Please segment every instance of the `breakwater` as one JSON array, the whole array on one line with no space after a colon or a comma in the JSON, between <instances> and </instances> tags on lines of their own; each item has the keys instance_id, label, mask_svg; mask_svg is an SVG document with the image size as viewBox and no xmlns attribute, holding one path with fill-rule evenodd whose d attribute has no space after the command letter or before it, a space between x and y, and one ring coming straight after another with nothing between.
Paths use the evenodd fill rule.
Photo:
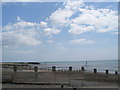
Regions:
<instances>
[{"instance_id":1,"label":"breakwater","mask_svg":"<svg viewBox=\"0 0 120 90\"><path fill-rule=\"evenodd\" d=\"M71 68L70 66L68 70L56 70L56 66L51 67L51 69L41 69L37 67L31 68L29 67L15 66L14 67L10 69L11 68L3 68L2 77L2 82L5 83L9 83L7 82L11 83L26 84L31 84L48 85L68 85L77 87L90 86L95 85L95 84L99 86L103 86L104 84L109 86L110 85L116 86L117 87L119 75L117 71L116 70L114 74L110 74L108 69L107 71L106 69L105 73L101 73L97 72L97 69L93 69L93 72L86 72L84 68L85 67L81 67L81 69L79 70L72 70L72 66ZM7 70L8 69L10 70Z\"/></svg>"}]
</instances>

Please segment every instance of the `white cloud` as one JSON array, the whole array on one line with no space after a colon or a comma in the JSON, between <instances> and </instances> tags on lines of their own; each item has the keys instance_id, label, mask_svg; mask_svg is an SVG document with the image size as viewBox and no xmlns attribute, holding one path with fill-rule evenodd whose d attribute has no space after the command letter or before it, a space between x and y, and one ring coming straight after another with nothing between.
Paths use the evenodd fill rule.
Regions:
<instances>
[{"instance_id":1,"label":"white cloud","mask_svg":"<svg viewBox=\"0 0 120 90\"><path fill-rule=\"evenodd\" d=\"M118 20L117 11L115 11L107 9L92 9L94 10L84 9L80 8L79 10L81 11L81 14L77 17L72 20L72 22L80 26L82 25L86 25L84 24L94 27L93 29L95 29L97 33L98 32L108 32L117 31L118 29L117 30L118 24ZM85 29L84 32L86 32L86 30L89 31L88 29ZM75 28L74 31L76 31ZM91 27L90 29L92 30ZM81 32L81 29L80 30Z\"/></svg>"},{"instance_id":2,"label":"white cloud","mask_svg":"<svg viewBox=\"0 0 120 90\"><path fill-rule=\"evenodd\" d=\"M58 26L59 25L63 25L68 23L69 21L68 17L69 18L71 15L72 17L73 11L71 10L64 10L60 8L58 10L53 13L50 17L51 24L54 26L57 25Z\"/></svg>"},{"instance_id":3,"label":"white cloud","mask_svg":"<svg viewBox=\"0 0 120 90\"><path fill-rule=\"evenodd\" d=\"M78 9L80 8L78 7L83 7L84 5L84 4L83 0L74 0L76 1L69 0L65 0L67 1L63 3L65 4L62 5L64 5L66 9L70 9L76 11Z\"/></svg>"},{"instance_id":4,"label":"white cloud","mask_svg":"<svg viewBox=\"0 0 120 90\"><path fill-rule=\"evenodd\" d=\"M48 36L52 34L56 34L60 33L60 30L53 28L45 28L44 31L46 34L47 36L48 34Z\"/></svg>"},{"instance_id":5,"label":"white cloud","mask_svg":"<svg viewBox=\"0 0 120 90\"><path fill-rule=\"evenodd\" d=\"M118 18L117 11L115 11L108 9L96 9L95 7L86 5L84 3L82 0L77 1L79 0L72 1L68 0L69 1L65 1L62 8L60 8L51 14L48 18L46 22L45 21L41 21L40 23L27 22L22 20L21 19L18 15L17 20L18 22L14 24L9 24L3 27L3 45L11 45L15 44L28 45L39 45L42 43L39 37L41 35L41 33L45 35L49 37L48 38L55 34L59 34L61 32L60 27L65 28L67 29L69 33L76 35L82 34L86 32L95 32L99 33L110 32L117 32L118 30ZM88 41L85 39L79 40L79 39L76 41L71 41L73 42L77 42L81 43L82 42L87 43L85 42L93 43L92 41ZM51 41L47 41L48 43L52 43Z\"/></svg>"},{"instance_id":6,"label":"white cloud","mask_svg":"<svg viewBox=\"0 0 120 90\"><path fill-rule=\"evenodd\" d=\"M63 8L60 8L54 12L53 12L49 18L50 22L51 20L51 25L55 27L63 27L70 26L70 29L67 31L69 32L76 35L77 34L81 34L87 32L93 31L98 33L99 32L111 32L119 30L117 29L118 25L118 12L113 10L107 9L98 9L92 6L85 5L83 1L81 0L77 1L79 0L74 1L70 0L68 0L63 4Z\"/></svg>"},{"instance_id":7,"label":"white cloud","mask_svg":"<svg viewBox=\"0 0 120 90\"><path fill-rule=\"evenodd\" d=\"M79 39L71 40L70 43L75 44L94 44L96 42L93 40L89 40L82 38Z\"/></svg>"},{"instance_id":8,"label":"white cloud","mask_svg":"<svg viewBox=\"0 0 120 90\"><path fill-rule=\"evenodd\" d=\"M38 45L42 43L41 41L36 38L37 33L38 34L36 29L37 25L38 24L34 23L23 21L19 21L21 22L18 22L14 24L9 24L3 27L3 33L2 31L3 39L2 37L3 41L3 46L12 46L17 44L18 45L34 45L32 46L37 45Z\"/></svg>"},{"instance_id":9,"label":"white cloud","mask_svg":"<svg viewBox=\"0 0 120 90\"><path fill-rule=\"evenodd\" d=\"M71 26L71 28L68 32L72 33L73 34L77 34L75 35L79 34L83 34L82 33L94 30L94 28L95 27L91 26L80 25L74 24L69 25Z\"/></svg>"},{"instance_id":10,"label":"white cloud","mask_svg":"<svg viewBox=\"0 0 120 90\"><path fill-rule=\"evenodd\" d=\"M34 46L42 44L42 43L40 39L41 35L42 36L44 37L45 34L45 36L47 35L49 39L50 36L51 38L53 34L57 34L60 33L60 30L59 30L55 28L47 28L47 22L42 21L39 23L37 23L29 22L21 20L21 19L18 15L17 20L18 22L13 24L9 24L3 27L3 33L2 31L3 37L3 46L5 47L17 45L29 45ZM52 41L48 41L48 43L53 43Z\"/></svg>"},{"instance_id":11,"label":"white cloud","mask_svg":"<svg viewBox=\"0 0 120 90\"><path fill-rule=\"evenodd\" d=\"M63 4L64 8L60 8L53 13L51 15L49 18L51 22L52 25L54 26L58 25L56 26L64 26L70 22L70 19L72 15L74 15L77 10L80 6L83 6L83 2L81 0L79 1L72 1L68 0Z\"/></svg>"},{"instance_id":12,"label":"white cloud","mask_svg":"<svg viewBox=\"0 0 120 90\"><path fill-rule=\"evenodd\" d=\"M40 23L41 28L42 27L47 27L47 23L42 21Z\"/></svg>"},{"instance_id":13,"label":"white cloud","mask_svg":"<svg viewBox=\"0 0 120 90\"><path fill-rule=\"evenodd\" d=\"M47 40L47 43L54 43L54 41L52 40Z\"/></svg>"}]
</instances>

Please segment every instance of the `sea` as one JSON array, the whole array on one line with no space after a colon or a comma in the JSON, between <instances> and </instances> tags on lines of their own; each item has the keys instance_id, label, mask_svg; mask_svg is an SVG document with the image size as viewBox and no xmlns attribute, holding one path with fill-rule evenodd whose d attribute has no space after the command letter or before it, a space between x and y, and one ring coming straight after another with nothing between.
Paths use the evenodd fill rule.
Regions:
<instances>
[{"instance_id":1,"label":"sea","mask_svg":"<svg viewBox=\"0 0 120 90\"><path fill-rule=\"evenodd\" d=\"M110 73L115 73L113 72L118 71L118 60L97 60L95 61L63 61L49 62L40 62L40 66L39 64L38 67L43 68L51 68L52 66L56 66L56 69L59 70L68 70L70 66L72 66L72 70L81 70L81 67L84 67L87 72L93 72L93 69L97 69L97 72L105 72L105 70L109 70Z\"/></svg>"}]
</instances>

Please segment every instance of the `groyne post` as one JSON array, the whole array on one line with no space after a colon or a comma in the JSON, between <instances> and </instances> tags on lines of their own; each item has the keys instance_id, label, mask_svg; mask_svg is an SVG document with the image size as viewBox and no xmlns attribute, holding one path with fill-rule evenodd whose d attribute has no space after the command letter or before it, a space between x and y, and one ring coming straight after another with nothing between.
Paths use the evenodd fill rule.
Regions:
<instances>
[{"instance_id":1,"label":"groyne post","mask_svg":"<svg viewBox=\"0 0 120 90\"><path fill-rule=\"evenodd\" d=\"M69 71L72 71L72 66L70 66L69 69Z\"/></svg>"},{"instance_id":2,"label":"groyne post","mask_svg":"<svg viewBox=\"0 0 120 90\"><path fill-rule=\"evenodd\" d=\"M17 67L18 66L14 65L13 70L12 78L12 82L13 84L16 80Z\"/></svg>"},{"instance_id":3,"label":"groyne post","mask_svg":"<svg viewBox=\"0 0 120 90\"><path fill-rule=\"evenodd\" d=\"M81 67L81 70L84 71L85 70L84 67Z\"/></svg>"},{"instance_id":4,"label":"groyne post","mask_svg":"<svg viewBox=\"0 0 120 90\"><path fill-rule=\"evenodd\" d=\"M62 84L61 87L62 88L65 86Z\"/></svg>"},{"instance_id":5,"label":"groyne post","mask_svg":"<svg viewBox=\"0 0 120 90\"><path fill-rule=\"evenodd\" d=\"M52 66L52 70L53 72L56 71L56 66Z\"/></svg>"},{"instance_id":6,"label":"groyne post","mask_svg":"<svg viewBox=\"0 0 120 90\"><path fill-rule=\"evenodd\" d=\"M106 74L109 74L109 70L106 70Z\"/></svg>"},{"instance_id":7,"label":"groyne post","mask_svg":"<svg viewBox=\"0 0 120 90\"><path fill-rule=\"evenodd\" d=\"M118 75L118 73L119 72L115 71L115 75Z\"/></svg>"},{"instance_id":8,"label":"groyne post","mask_svg":"<svg viewBox=\"0 0 120 90\"><path fill-rule=\"evenodd\" d=\"M34 72L35 76L35 82L33 83L37 83L38 75L37 71L38 73L38 67L36 66L35 65L34 70L35 74Z\"/></svg>"},{"instance_id":9,"label":"groyne post","mask_svg":"<svg viewBox=\"0 0 120 90\"><path fill-rule=\"evenodd\" d=\"M77 88L73 88L73 90L77 90Z\"/></svg>"},{"instance_id":10,"label":"groyne post","mask_svg":"<svg viewBox=\"0 0 120 90\"><path fill-rule=\"evenodd\" d=\"M97 69L94 69L94 74L98 73L97 72Z\"/></svg>"},{"instance_id":11,"label":"groyne post","mask_svg":"<svg viewBox=\"0 0 120 90\"><path fill-rule=\"evenodd\" d=\"M38 72L38 67L36 65L34 68L34 72Z\"/></svg>"},{"instance_id":12,"label":"groyne post","mask_svg":"<svg viewBox=\"0 0 120 90\"><path fill-rule=\"evenodd\" d=\"M13 67L13 71L16 72L17 72L17 66L16 65Z\"/></svg>"}]
</instances>

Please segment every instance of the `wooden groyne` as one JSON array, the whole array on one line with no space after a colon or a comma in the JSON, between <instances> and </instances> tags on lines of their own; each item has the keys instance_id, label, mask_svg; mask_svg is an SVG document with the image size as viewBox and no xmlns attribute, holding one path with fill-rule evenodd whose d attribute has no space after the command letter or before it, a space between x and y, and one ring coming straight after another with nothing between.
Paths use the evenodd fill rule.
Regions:
<instances>
[{"instance_id":1,"label":"wooden groyne","mask_svg":"<svg viewBox=\"0 0 120 90\"><path fill-rule=\"evenodd\" d=\"M72 70L72 66L71 68L70 66L68 70L56 70L56 66L51 67L51 69L40 69L37 67L32 68L26 67L27 68L23 67L25 68L18 66L14 66L13 69L9 70L6 71L3 67L2 77L2 81L3 83L7 82L16 83L28 83L45 84L61 84L63 83L70 84L70 81L75 80L79 81L80 80L89 81L106 82L116 82L117 84L119 76L119 75L117 71L116 70L114 74L110 74L108 69L107 71L106 69L105 73L101 73L97 72L97 69L93 69L93 72L86 72L84 68L85 67L81 67L81 70Z\"/></svg>"}]
</instances>

